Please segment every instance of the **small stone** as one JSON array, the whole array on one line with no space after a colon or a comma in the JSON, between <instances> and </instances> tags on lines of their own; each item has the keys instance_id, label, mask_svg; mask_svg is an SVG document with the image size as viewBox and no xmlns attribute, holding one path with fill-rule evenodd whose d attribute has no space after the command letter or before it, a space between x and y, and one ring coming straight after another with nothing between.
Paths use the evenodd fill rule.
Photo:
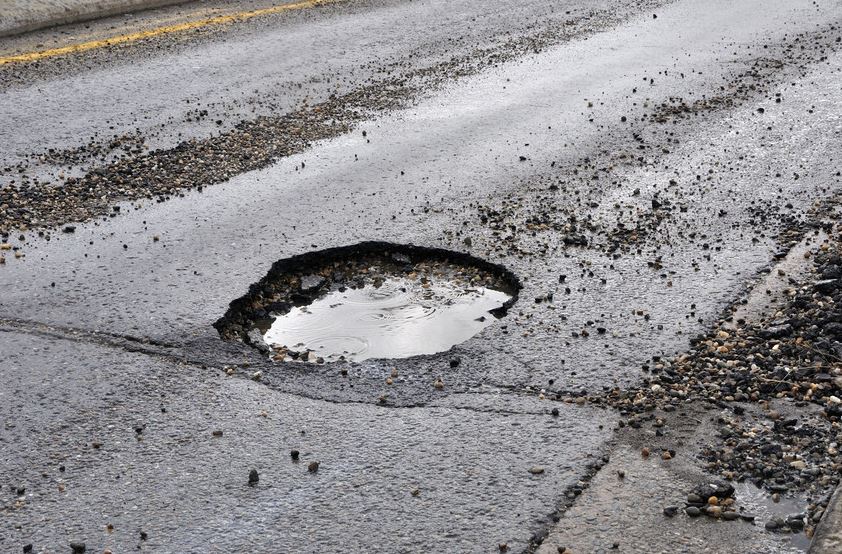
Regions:
<instances>
[{"instance_id":1,"label":"small stone","mask_svg":"<svg viewBox=\"0 0 842 554\"><path fill-rule=\"evenodd\" d=\"M805 526L804 520L805 516L801 514L798 515L792 516L787 517L786 521L786 525L791 529L795 531L801 531Z\"/></svg>"},{"instance_id":2,"label":"small stone","mask_svg":"<svg viewBox=\"0 0 842 554\"><path fill-rule=\"evenodd\" d=\"M673 456L672 455L669 451L663 451L661 456L663 460L671 460Z\"/></svg>"},{"instance_id":3,"label":"small stone","mask_svg":"<svg viewBox=\"0 0 842 554\"><path fill-rule=\"evenodd\" d=\"M223 431L221 430L215 430L212 432L212 436L217 437L222 437L223 435Z\"/></svg>"},{"instance_id":4,"label":"small stone","mask_svg":"<svg viewBox=\"0 0 842 554\"><path fill-rule=\"evenodd\" d=\"M528 470L530 473L535 475L542 474L546 471L545 470L542 466L533 466Z\"/></svg>"},{"instance_id":5,"label":"small stone","mask_svg":"<svg viewBox=\"0 0 842 554\"><path fill-rule=\"evenodd\" d=\"M641 450L641 454L644 458L648 458L649 454L650 456L650 452L649 448L645 447Z\"/></svg>"},{"instance_id":6,"label":"small stone","mask_svg":"<svg viewBox=\"0 0 842 554\"><path fill-rule=\"evenodd\" d=\"M723 512L722 515L722 519L726 520L727 521L732 521L736 520L740 518L740 516L737 512L729 511L727 512Z\"/></svg>"},{"instance_id":7,"label":"small stone","mask_svg":"<svg viewBox=\"0 0 842 554\"><path fill-rule=\"evenodd\" d=\"M61 230L65 233L74 233L76 229L76 227L72 225L67 225ZM84 545L83 543L83 547L84 549Z\"/></svg>"},{"instance_id":8,"label":"small stone","mask_svg":"<svg viewBox=\"0 0 842 554\"><path fill-rule=\"evenodd\" d=\"M251 485L255 485L259 480L259 474L257 470L255 469L251 469L249 473L248 482Z\"/></svg>"},{"instance_id":9,"label":"small stone","mask_svg":"<svg viewBox=\"0 0 842 554\"><path fill-rule=\"evenodd\" d=\"M146 541L148 538L148 533L144 531L140 531L140 538L142 541Z\"/></svg>"},{"instance_id":10,"label":"small stone","mask_svg":"<svg viewBox=\"0 0 842 554\"><path fill-rule=\"evenodd\" d=\"M559 416L559 412L558 408L553 408L551 411L552 416L557 417Z\"/></svg>"},{"instance_id":11,"label":"small stone","mask_svg":"<svg viewBox=\"0 0 842 554\"><path fill-rule=\"evenodd\" d=\"M411 495L414 497L415 497L419 496L420 492L420 489L416 488L411 491Z\"/></svg>"},{"instance_id":12,"label":"small stone","mask_svg":"<svg viewBox=\"0 0 842 554\"><path fill-rule=\"evenodd\" d=\"M74 554L83 554L86 550L86 544L82 542L72 542L74 543L70 543L70 547L73 553Z\"/></svg>"},{"instance_id":13,"label":"small stone","mask_svg":"<svg viewBox=\"0 0 842 554\"><path fill-rule=\"evenodd\" d=\"M293 449L290 453L291 459L294 461L298 461L299 459L300 453L297 449Z\"/></svg>"},{"instance_id":14,"label":"small stone","mask_svg":"<svg viewBox=\"0 0 842 554\"><path fill-rule=\"evenodd\" d=\"M626 474L624 470L618 470L617 474L619 479L624 479Z\"/></svg>"},{"instance_id":15,"label":"small stone","mask_svg":"<svg viewBox=\"0 0 842 554\"><path fill-rule=\"evenodd\" d=\"M23 548L23 552L26 554L31 553L33 550L33 546L30 542L30 544L24 545Z\"/></svg>"},{"instance_id":16,"label":"small stone","mask_svg":"<svg viewBox=\"0 0 842 554\"><path fill-rule=\"evenodd\" d=\"M505 543L500 543L498 546L498 550L501 552L507 552L508 550L508 545Z\"/></svg>"},{"instance_id":17,"label":"small stone","mask_svg":"<svg viewBox=\"0 0 842 554\"><path fill-rule=\"evenodd\" d=\"M697 517L701 515L701 510L698 508L694 506L690 506L686 508L685 507L685 511L688 516L693 517Z\"/></svg>"},{"instance_id":18,"label":"small stone","mask_svg":"<svg viewBox=\"0 0 842 554\"><path fill-rule=\"evenodd\" d=\"M444 384L441 378L437 378L434 383L434 387L439 390L441 390L444 388Z\"/></svg>"},{"instance_id":19,"label":"small stone","mask_svg":"<svg viewBox=\"0 0 842 554\"><path fill-rule=\"evenodd\" d=\"M826 293L831 292L837 287L837 279L828 279L819 281L814 284L814 289L820 292Z\"/></svg>"},{"instance_id":20,"label":"small stone","mask_svg":"<svg viewBox=\"0 0 842 554\"><path fill-rule=\"evenodd\" d=\"M674 517L677 513L679 508L676 506L668 506L663 509L664 516L669 517Z\"/></svg>"},{"instance_id":21,"label":"small stone","mask_svg":"<svg viewBox=\"0 0 842 554\"><path fill-rule=\"evenodd\" d=\"M719 504L719 500L717 496L712 496L707 499L707 504L712 506L716 506Z\"/></svg>"},{"instance_id":22,"label":"small stone","mask_svg":"<svg viewBox=\"0 0 842 554\"><path fill-rule=\"evenodd\" d=\"M308 471L311 473L315 473L319 470L320 462L316 461L315 461L308 463Z\"/></svg>"},{"instance_id":23,"label":"small stone","mask_svg":"<svg viewBox=\"0 0 842 554\"><path fill-rule=\"evenodd\" d=\"M457 357L452 357L449 362L449 364L451 368L455 368L459 366L461 362L461 358Z\"/></svg>"}]
</instances>

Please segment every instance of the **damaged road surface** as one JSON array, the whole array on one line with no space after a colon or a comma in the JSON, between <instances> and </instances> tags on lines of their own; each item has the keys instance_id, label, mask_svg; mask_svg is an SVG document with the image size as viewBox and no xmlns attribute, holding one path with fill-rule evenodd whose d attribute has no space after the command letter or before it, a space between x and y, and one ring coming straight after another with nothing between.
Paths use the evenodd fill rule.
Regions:
<instances>
[{"instance_id":1,"label":"damaged road surface","mask_svg":"<svg viewBox=\"0 0 842 554\"><path fill-rule=\"evenodd\" d=\"M290 9L256 12L282 3L251 1L188 4L2 39L0 54L0 551L32 552L721 552L833 552L833 494L842 473L842 256L839 195L842 184L842 8L837 1L499 1L373 0L290 3ZM209 20L222 19L172 32L173 22Z\"/></svg>"}]
</instances>

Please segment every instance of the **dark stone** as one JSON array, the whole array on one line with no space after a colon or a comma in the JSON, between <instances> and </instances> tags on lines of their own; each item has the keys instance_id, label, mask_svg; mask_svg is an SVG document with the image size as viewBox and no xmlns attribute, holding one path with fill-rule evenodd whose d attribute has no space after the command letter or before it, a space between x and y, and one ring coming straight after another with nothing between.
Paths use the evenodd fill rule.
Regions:
<instances>
[{"instance_id":1,"label":"dark stone","mask_svg":"<svg viewBox=\"0 0 842 554\"><path fill-rule=\"evenodd\" d=\"M663 511L664 515L668 517L673 517L677 514L678 510L678 506L668 506L663 509Z\"/></svg>"},{"instance_id":2,"label":"dark stone","mask_svg":"<svg viewBox=\"0 0 842 554\"><path fill-rule=\"evenodd\" d=\"M761 337L769 339L770 338L780 338L785 337L791 335L793 330L792 326L788 324L783 324L785 325L780 325L769 327L760 331Z\"/></svg>"},{"instance_id":3,"label":"dark stone","mask_svg":"<svg viewBox=\"0 0 842 554\"><path fill-rule=\"evenodd\" d=\"M573 233L565 236L563 241L566 245L581 246L587 246L588 244L587 238L584 235Z\"/></svg>"},{"instance_id":4,"label":"dark stone","mask_svg":"<svg viewBox=\"0 0 842 554\"><path fill-rule=\"evenodd\" d=\"M291 449L290 455L292 460L295 461L299 460L299 456L300 454L298 450L297 449L293 449L292 451Z\"/></svg>"},{"instance_id":5,"label":"dark stone","mask_svg":"<svg viewBox=\"0 0 842 554\"><path fill-rule=\"evenodd\" d=\"M70 547L73 553L74 554L82 554L86 551L86 547L85 543L81 542L72 542L74 543L70 543Z\"/></svg>"},{"instance_id":6,"label":"dark stone","mask_svg":"<svg viewBox=\"0 0 842 554\"><path fill-rule=\"evenodd\" d=\"M798 531L805 527L805 514L797 514L799 515L788 516L786 520L786 524L790 529Z\"/></svg>"},{"instance_id":7,"label":"dark stone","mask_svg":"<svg viewBox=\"0 0 842 554\"><path fill-rule=\"evenodd\" d=\"M819 292L825 293L829 293L834 291L838 287L838 283L837 279L827 279L816 282L814 285L814 289Z\"/></svg>"},{"instance_id":8,"label":"dark stone","mask_svg":"<svg viewBox=\"0 0 842 554\"><path fill-rule=\"evenodd\" d=\"M718 498L728 498L733 497L735 491L733 486L724 481L718 481L713 483L702 484L695 489L694 492L703 499L706 499L715 496Z\"/></svg>"},{"instance_id":9,"label":"dark stone","mask_svg":"<svg viewBox=\"0 0 842 554\"><path fill-rule=\"evenodd\" d=\"M827 280L832 279L838 279L842 277L842 267L837 264L832 264L825 267L822 272L822 277Z\"/></svg>"},{"instance_id":10,"label":"dark stone","mask_svg":"<svg viewBox=\"0 0 842 554\"><path fill-rule=\"evenodd\" d=\"M248 484L252 485L256 484L259 480L259 475L257 470L255 469L251 469L249 473Z\"/></svg>"},{"instance_id":11,"label":"dark stone","mask_svg":"<svg viewBox=\"0 0 842 554\"><path fill-rule=\"evenodd\" d=\"M842 323L832 322L833 323L828 323L822 326L822 333L827 336L838 338L842 337Z\"/></svg>"}]
</instances>

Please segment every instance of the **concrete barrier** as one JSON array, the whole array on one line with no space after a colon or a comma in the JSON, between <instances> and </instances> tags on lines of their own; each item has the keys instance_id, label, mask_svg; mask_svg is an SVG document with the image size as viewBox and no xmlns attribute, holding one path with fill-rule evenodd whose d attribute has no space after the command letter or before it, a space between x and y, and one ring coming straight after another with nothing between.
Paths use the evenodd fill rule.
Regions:
<instances>
[{"instance_id":1,"label":"concrete barrier","mask_svg":"<svg viewBox=\"0 0 842 554\"><path fill-rule=\"evenodd\" d=\"M809 554L837 554L842 553L842 484L837 489L829 502L824 515L815 533L809 549Z\"/></svg>"},{"instance_id":2,"label":"concrete barrier","mask_svg":"<svg viewBox=\"0 0 842 554\"><path fill-rule=\"evenodd\" d=\"M188 0L0 0L0 37L13 35L58 25L78 22L168 5L186 2Z\"/></svg>"}]
</instances>

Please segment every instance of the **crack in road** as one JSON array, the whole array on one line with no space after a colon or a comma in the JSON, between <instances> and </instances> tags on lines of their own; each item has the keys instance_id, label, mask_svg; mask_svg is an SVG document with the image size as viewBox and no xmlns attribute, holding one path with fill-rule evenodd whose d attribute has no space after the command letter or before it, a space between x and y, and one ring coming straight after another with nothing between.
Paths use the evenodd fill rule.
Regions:
<instances>
[{"instance_id":1,"label":"crack in road","mask_svg":"<svg viewBox=\"0 0 842 554\"><path fill-rule=\"evenodd\" d=\"M252 362L231 363L220 365L211 364L205 359L170 351L181 349L189 349L184 346L151 338L64 326L58 326L30 320L11 318L0 318L0 333L21 333L50 339L93 344L164 359L174 363L197 366L244 379L251 379L247 374L228 371L234 369L247 370L255 367ZM395 405L385 402L356 400L352 399L342 400L280 388L268 387L277 392L332 404L351 404L370 405L393 409L442 409L465 410L482 413L547 416L547 410L509 410L502 408L484 408L472 406L437 404L433 401ZM528 387L522 387L499 385L488 385L495 390L483 391L456 391L449 396L470 394L496 396L500 393L521 397L534 397L534 390Z\"/></svg>"}]
</instances>

